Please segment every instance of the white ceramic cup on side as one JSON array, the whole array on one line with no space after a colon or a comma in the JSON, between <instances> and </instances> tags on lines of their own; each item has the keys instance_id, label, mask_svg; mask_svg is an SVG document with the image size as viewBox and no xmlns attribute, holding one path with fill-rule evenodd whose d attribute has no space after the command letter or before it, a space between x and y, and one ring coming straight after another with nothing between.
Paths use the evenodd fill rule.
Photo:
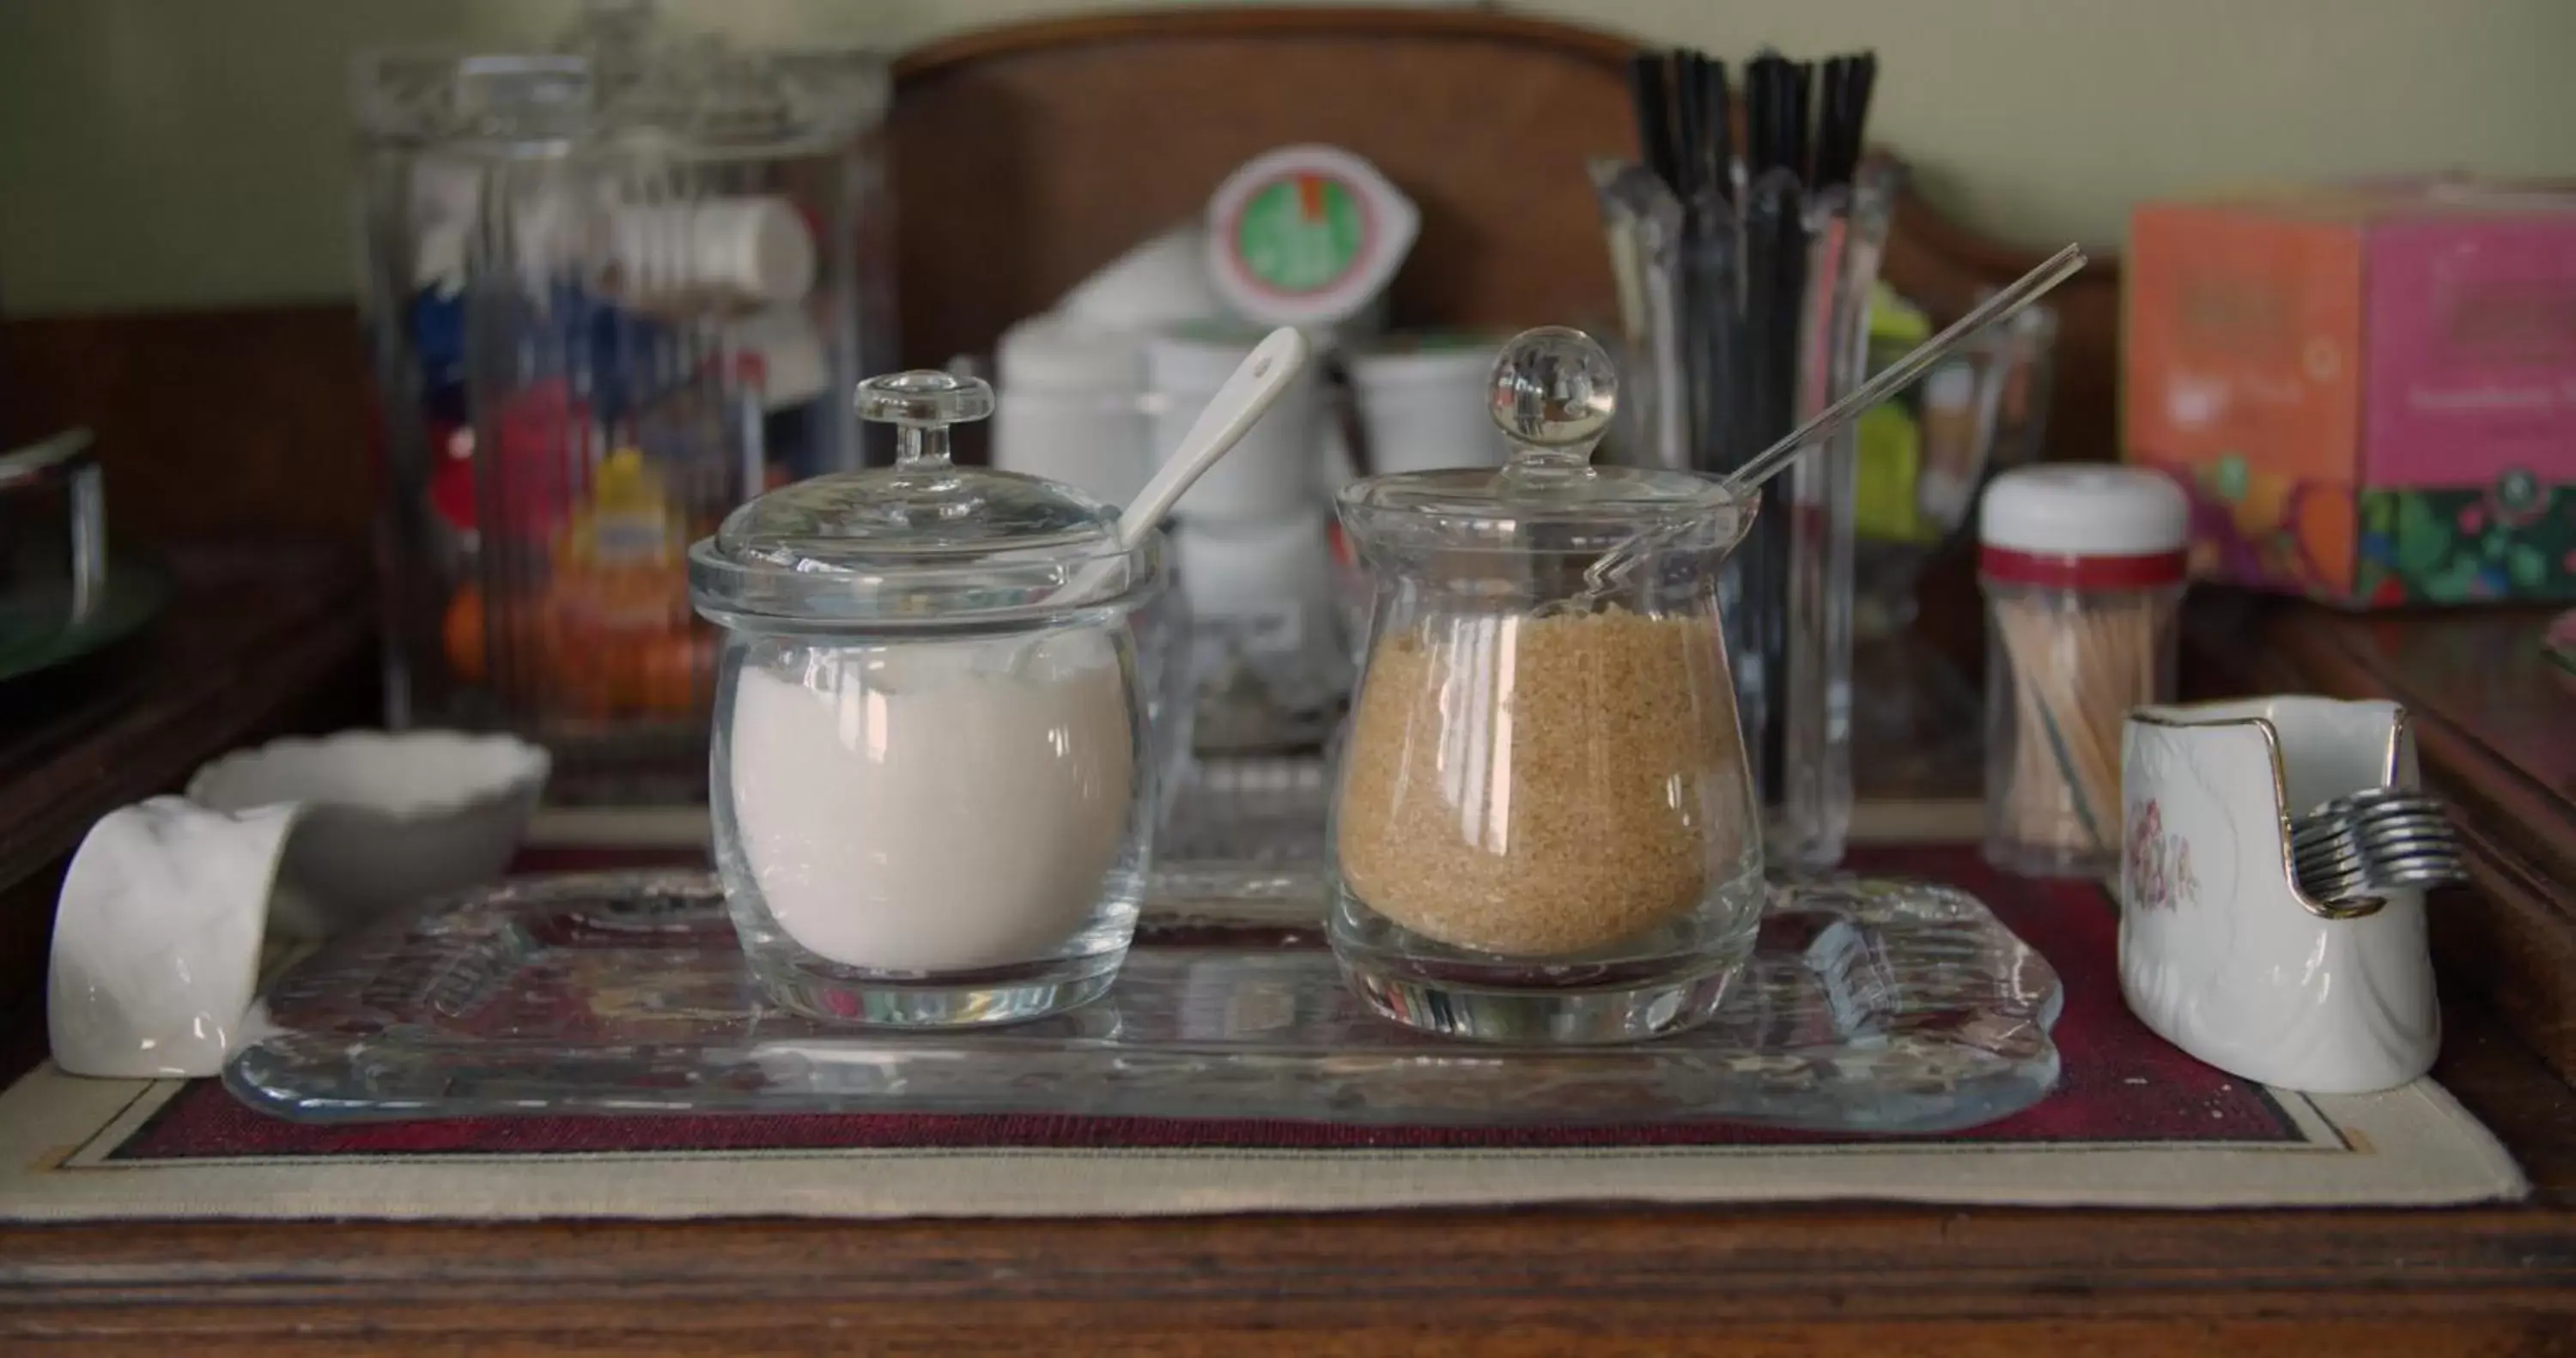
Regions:
<instances>
[{"instance_id":1,"label":"white ceramic cup on side","mask_svg":"<svg viewBox=\"0 0 2576 1358\"><path fill-rule=\"evenodd\" d=\"M193 1078L219 1074L227 1055L246 1041L280 857L300 808L278 804L230 812L210 810L179 797L161 797L111 812L94 826L73 858L57 903L48 988L48 1028L54 1062L71 1075L115 1078Z\"/></svg>"}]
</instances>

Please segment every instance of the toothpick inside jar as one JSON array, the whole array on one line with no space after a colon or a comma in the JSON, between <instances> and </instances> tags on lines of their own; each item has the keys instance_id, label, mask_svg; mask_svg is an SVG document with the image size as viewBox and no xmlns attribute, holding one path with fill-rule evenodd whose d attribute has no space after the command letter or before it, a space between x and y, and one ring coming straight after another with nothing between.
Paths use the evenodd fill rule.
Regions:
<instances>
[{"instance_id":1,"label":"toothpick inside jar","mask_svg":"<svg viewBox=\"0 0 2576 1358\"><path fill-rule=\"evenodd\" d=\"M2131 706L2170 700L2175 672L2175 616L2185 580L2188 511L2181 490L2161 473L2129 467L2052 466L2019 469L1996 479L1982 501L1980 575L1990 609L1986 857L2007 870L2035 876L2100 876L2116 867L2122 835L2120 746L2122 725Z\"/></svg>"}]
</instances>

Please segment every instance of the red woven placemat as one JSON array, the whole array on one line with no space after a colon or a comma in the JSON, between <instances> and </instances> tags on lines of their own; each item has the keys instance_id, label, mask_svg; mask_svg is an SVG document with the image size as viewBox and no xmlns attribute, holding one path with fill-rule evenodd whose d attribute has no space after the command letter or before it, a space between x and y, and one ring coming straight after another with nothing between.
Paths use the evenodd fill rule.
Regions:
<instances>
[{"instance_id":1,"label":"red woven placemat","mask_svg":"<svg viewBox=\"0 0 2576 1358\"><path fill-rule=\"evenodd\" d=\"M1983 1127L1939 1137L1826 1136L1711 1122L1568 1128L1353 1127L1282 1121L891 1114L813 1115L626 1115L486 1117L322 1126L289 1123L249 1110L209 1080L180 1093L109 1155L119 1161L161 1161L235 1157L436 1156L444 1154L586 1154L699 1149L724 1152L904 1148L968 1151L1001 1148L1199 1148L1328 1152L1336 1150L1573 1148L1737 1145L1818 1146L1913 1140L2023 1144L2288 1142L2302 1139L2290 1117L2265 1090L2191 1059L2143 1028L2120 999L2115 963L2116 911L2098 886L2081 882L2033 882L1996 873L1968 846L1867 847L1852 854L1855 870L1926 877L1951 883L1977 896L2056 967L2066 991L2064 1013L2053 1033L2063 1059L2059 1087L2037 1106ZM560 871L690 860L691 856L602 850L550 850L529 854L521 871Z\"/></svg>"}]
</instances>

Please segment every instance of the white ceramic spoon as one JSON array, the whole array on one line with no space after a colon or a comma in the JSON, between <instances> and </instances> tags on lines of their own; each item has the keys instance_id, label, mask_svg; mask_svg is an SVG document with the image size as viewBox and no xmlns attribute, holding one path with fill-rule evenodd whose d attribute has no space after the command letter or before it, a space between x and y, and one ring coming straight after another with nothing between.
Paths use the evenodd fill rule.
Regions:
<instances>
[{"instance_id":1,"label":"white ceramic spoon","mask_svg":"<svg viewBox=\"0 0 2576 1358\"><path fill-rule=\"evenodd\" d=\"M1162 522L1190 486L1238 444L1267 412L1306 365L1311 347L1299 330L1283 326L1270 332L1246 357L1213 396L1174 451L1123 512L1116 528L1116 546L1123 552L1134 552ZM1098 588L1115 565L1107 561L1085 567L1052 598L1078 597ZM1012 674L1023 672L1038 642L1019 646L1009 660Z\"/></svg>"},{"instance_id":2,"label":"white ceramic spoon","mask_svg":"<svg viewBox=\"0 0 2576 1358\"><path fill-rule=\"evenodd\" d=\"M1160 525L1187 489L1240 441L1280 397L1308 360L1311 348L1299 330L1284 327L1273 330L1249 353L1212 398L1171 455L1122 514L1118 524L1119 547L1132 552Z\"/></svg>"}]
</instances>

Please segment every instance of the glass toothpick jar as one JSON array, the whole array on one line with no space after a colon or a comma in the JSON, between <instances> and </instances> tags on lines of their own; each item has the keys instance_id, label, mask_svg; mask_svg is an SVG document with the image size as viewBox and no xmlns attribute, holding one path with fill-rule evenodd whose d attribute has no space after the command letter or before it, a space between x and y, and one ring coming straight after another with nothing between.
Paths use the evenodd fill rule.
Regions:
<instances>
[{"instance_id":1,"label":"glass toothpick jar","mask_svg":"<svg viewBox=\"0 0 2576 1358\"><path fill-rule=\"evenodd\" d=\"M1384 1016L1421 1028L1494 1042L1614 1043L1679 1031L1714 1015L1751 948L1763 898L1759 808L1746 759L1718 610L1720 572L1754 508L1713 477L1588 463L1613 414L1617 379L1601 349L1580 332L1548 328L1516 337L1495 364L1490 412L1514 448L1506 467L1389 474L1353 483L1339 495L1339 513L1373 589L1366 662L1342 748L1329 837L1334 892L1327 934L1348 980Z\"/></svg>"},{"instance_id":2,"label":"glass toothpick jar","mask_svg":"<svg viewBox=\"0 0 2576 1358\"><path fill-rule=\"evenodd\" d=\"M981 381L912 371L861 384L859 414L898 426L896 465L797 482L744 505L689 553L693 605L724 630L710 784L718 869L748 963L772 998L811 1017L903 1027L1007 1022L1062 1011L1108 991L1131 940L1150 853L1154 785L1146 685L1130 622L1167 588L1161 538L1122 547L1114 508L1058 482L952 464L947 425L989 415L993 396Z\"/></svg>"},{"instance_id":3,"label":"glass toothpick jar","mask_svg":"<svg viewBox=\"0 0 2576 1358\"><path fill-rule=\"evenodd\" d=\"M1985 857L1997 866L2023 875L2101 877L2118 864L2123 821L2120 761L2123 723L2130 707L2171 700L2175 683L2178 605L2185 586L2189 510L2181 490L2162 473L2136 467L2057 465L2013 469L1992 482L1981 497L1979 571L1989 622Z\"/></svg>"}]
</instances>

